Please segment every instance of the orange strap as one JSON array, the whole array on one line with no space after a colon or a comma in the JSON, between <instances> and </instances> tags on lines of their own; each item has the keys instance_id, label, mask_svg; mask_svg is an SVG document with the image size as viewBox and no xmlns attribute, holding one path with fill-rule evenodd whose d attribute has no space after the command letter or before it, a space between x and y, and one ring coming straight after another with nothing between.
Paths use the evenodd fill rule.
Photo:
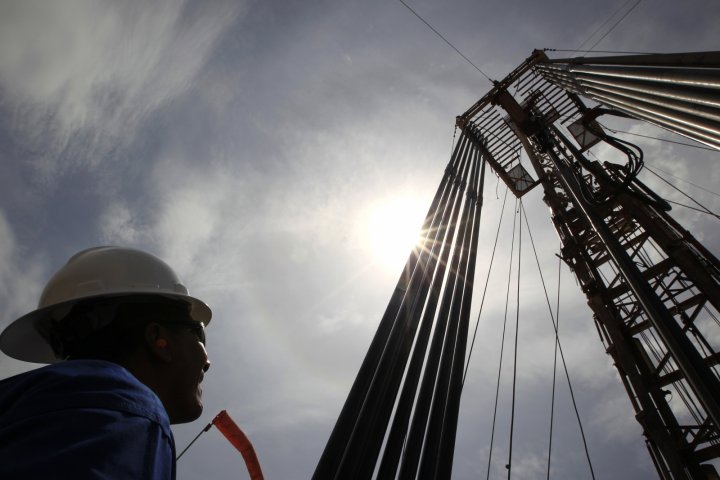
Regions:
<instances>
[{"instance_id":1,"label":"orange strap","mask_svg":"<svg viewBox=\"0 0 720 480\"><path fill-rule=\"evenodd\" d=\"M224 409L211 421L217 428L242 455L246 464L251 480L264 480L259 461L252 445L247 437L238 426L230 417Z\"/></svg>"}]
</instances>

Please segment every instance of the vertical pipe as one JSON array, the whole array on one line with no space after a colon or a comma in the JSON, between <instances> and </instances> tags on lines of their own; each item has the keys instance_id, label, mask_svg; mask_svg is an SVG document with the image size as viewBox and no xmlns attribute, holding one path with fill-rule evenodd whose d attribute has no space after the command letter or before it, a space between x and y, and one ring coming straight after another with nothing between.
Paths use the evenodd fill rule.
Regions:
<instances>
[{"instance_id":1,"label":"vertical pipe","mask_svg":"<svg viewBox=\"0 0 720 480\"><path fill-rule=\"evenodd\" d=\"M425 435L428 415L432 399L433 390L437 376L438 367L446 325L444 321L437 321L428 353L424 372L418 393L403 457L400 465L399 478L404 479L414 479L416 474ZM452 267L446 280L440 310L437 318L446 319L450 311L452 288L448 287L453 271ZM458 196L453 210L452 229L448 232L445 248L449 251L452 246L462 201L462 197Z\"/></svg>"},{"instance_id":2,"label":"vertical pipe","mask_svg":"<svg viewBox=\"0 0 720 480\"><path fill-rule=\"evenodd\" d=\"M460 182L456 178L450 190L450 195L446 199L447 205L441 205L442 219L433 225L437 233L432 250L421 254L422 260L413 274L408 292L409 299L401 305L397 320L390 334L390 340L381 357L377 373L373 379L359 414L344 456L338 468L337 479L355 478L362 479L371 477L392 410L415 332L419 315L437 263L438 252L442 245L442 239L448 226L447 218L451 215L449 206L459 194ZM468 166L466 158L469 142L465 138L460 157L461 178L465 178Z\"/></svg>"},{"instance_id":3,"label":"vertical pipe","mask_svg":"<svg viewBox=\"0 0 720 480\"><path fill-rule=\"evenodd\" d=\"M419 478L426 479L436 478L439 457L441 436L445 410L447 406L452 364L455 353L459 330L462 299L466 279L467 265L470 249L470 239L472 228L472 221L476 205L469 195L465 199L463 212L458 228L457 239L455 243L452 262L446 288L452 290L452 302L450 312L447 318L438 318L439 322L446 321L448 325L445 333L439 367L432 397L432 403L424 447L420 464L420 471ZM477 151L475 149L469 191L476 190L478 168Z\"/></svg>"},{"instance_id":4,"label":"vertical pipe","mask_svg":"<svg viewBox=\"0 0 720 480\"><path fill-rule=\"evenodd\" d=\"M479 183L477 189L473 191L477 205L474 214L470 246L470 257L468 261L468 265L462 305L461 320L453 361L450 386L448 396L448 405L444 413L443 426L440 447L438 466L436 478L441 479L447 479L451 478L455 444L458 422L461 395L463 386L463 376L469 327L469 320L474 281L480 223L483 203L483 194L485 171L486 164L483 157Z\"/></svg>"},{"instance_id":5,"label":"vertical pipe","mask_svg":"<svg viewBox=\"0 0 720 480\"><path fill-rule=\"evenodd\" d=\"M402 389L383 454L377 478L394 478L398 467L403 445L407 436L409 421L417 391L419 379L427 352L427 346L444 280L450 249L444 248L438 263L438 269L430 288L421 323Z\"/></svg>"},{"instance_id":6,"label":"vertical pipe","mask_svg":"<svg viewBox=\"0 0 720 480\"><path fill-rule=\"evenodd\" d=\"M381 356L389 340L399 310L408 289L412 273L417 269L421 254L413 251L410 255L389 303L354 382L313 475L313 480L324 480L335 478L342 458L346 454L350 437L355 426L372 381L376 373ZM454 178L459 166L459 151L463 142L459 141L456 145L453 154L431 204L422 229L430 235L434 232L433 226L436 221L438 208L442 204L452 188Z\"/></svg>"}]
</instances>

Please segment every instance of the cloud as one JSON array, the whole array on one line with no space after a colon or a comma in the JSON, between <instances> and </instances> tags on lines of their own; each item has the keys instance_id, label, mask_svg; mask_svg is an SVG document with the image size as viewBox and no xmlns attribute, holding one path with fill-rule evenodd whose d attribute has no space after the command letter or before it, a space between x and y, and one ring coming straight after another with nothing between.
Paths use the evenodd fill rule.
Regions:
<instances>
[{"instance_id":1,"label":"cloud","mask_svg":"<svg viewBox=\"0 0 720 480\"><path fill-rule=\"evenodd\" d=\"M242 6L240 2L210 2L205 9L193 8L192 3L164 0L150 3L138 1L124 2L78 0L60 3L32 1L3 2L0 12L0 80L5 101L10 102L15 116L13 128L31 148L42 152L35 160L35 166L48 177L68 166L92 166L101 163L107 155L124 145L130 145L143 121L156 109L191 88L220 35L236 18ZM59 159L67 165L58 165Z\"/></svg>"},{"instance_id":2,"label":"cloud","mask_svg":"<svg viewBox=\"0 0 720 480\"><path fill-rule=\"evenodd\" d=\"M135 218L129 208L125 203L120 201L110 204L100 218L100 225L101 235L105 243L115 245L129 245L137 243L141 234L140 227L136 223Z\"/></svg>"},{"instance_id":3,"label":"cloud","mask_svg":"<svg viewBox=\"0 0 720 480\"><path fill-rule=\"evenodd\" d=\"M45 274L43 259L24 251L23 247L19 244L11 225L7 220L4 211L0 210L0 330L17 318L35 308L42 288ZM34 365L16 361L4 356L3 360L0 364L0 379L34 367Z\"/></svg>"},{"instance_id":4,"label":"cloud","mask_svg":"<svg viewBox=\"0 0 720 480\"><path fill-rule=\"evenodd\" d=\"M622 396L618 395L619 392L606 389L603 391L599 390L595 391L597 396L595 400L592 412L589 412L591 417L589 425L595 428L595 432L602 433L604 442L622 442L631 443L639 438L642 434L642 430L639 424L627 420L635 415L632 406L629 400Z\"/></svg>"},{"instance_id":5,"label":"cloud","mask_svg":"<svg viewBox=\"0 0 720 480\"><path fill-rule=\"evenodd\" d=\"M4 212L0 209L0 300L3 324L8 323L9 319L14 318L34 308L40 293L42 286L43 264L40 258L36 258L31 255L25 255L24 249L18 243L11 226L6 219Z\"/></svg>"}]
</instances>

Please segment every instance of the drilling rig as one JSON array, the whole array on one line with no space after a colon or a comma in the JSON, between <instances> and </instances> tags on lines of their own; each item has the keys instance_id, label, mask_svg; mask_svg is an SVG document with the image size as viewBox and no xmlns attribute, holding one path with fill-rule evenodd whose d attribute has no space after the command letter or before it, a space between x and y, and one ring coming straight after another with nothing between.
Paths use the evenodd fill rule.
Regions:
<instances>
[{"instance_id":1,"label":"drilling rig","mask_svg":"<svg viewBox=\"0 0 720 480\"><path fill-rule=\"evenodd\" d=\"M451 475L466 352L482 202L482 186L488 166L518 198L539 187L561 241L560 256L577 278L606 351L610 355L641 426L652 462L662 480L720 478L712 462L720 457L720 356L716 343L720 329L720 261L670 215L670 205L637 177L644 164L642 149L615 136L602 124L606 118L621 117L648 122L720 151L720 52L632 55L551 59L544 51L536 51L455 120L461 133L425 220L422 245L410 255L315 472L314 479L448 479ZM624 162L603 161L590 155L589 149L603 142Z\"/></svg>"}]
</instances>

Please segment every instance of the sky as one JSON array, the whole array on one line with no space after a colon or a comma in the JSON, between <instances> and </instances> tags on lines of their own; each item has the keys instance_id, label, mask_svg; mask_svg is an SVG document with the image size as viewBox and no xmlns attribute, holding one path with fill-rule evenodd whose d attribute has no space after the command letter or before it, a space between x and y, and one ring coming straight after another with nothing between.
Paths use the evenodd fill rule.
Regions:
<instances>
[{"instance_id":1,"label":"sky","mask_svg":"<svg viewBox=\"0 0 720 480\"><path fill-rule=\"evenodd\" d=\"M387 232L399 237L419 227L449 158L455 119L487 91L491 83L397 1L82 1L1 0L0 5L0 319L0 328L34 308L45 281L75 252L95 245L121 245L150 250L174 267L194 295L210 304L215 314L207 332L212 366L203 383L205 410L198 422L173 427L178 448L184 447L220 410L226 409L253 441L267 479L310 478L404 263L409 247L388 248ZM491 78L500 80L536 48L576 49L626 2L416 0L407 2ZM569 271L561 271L561 335L596 478L656 478L628 400ZM546 469L553 348L552 332L535 266L524 263L513 479L538 478ZM479 478L487 470L508 250L498 255L463 395L453 478ZM595 49L616 51L675 52L716 50L720 21L720 4L709 0L680 2L644 0ZM693 187L688 181L712 190L720 179L714 152L632 137L645 150L646 164L673 174L674 182L712 210L720 210L719 196ZM178 462L178 479L247 478L240 455L213 429ZM566 384L558 383L552 478L590 478ZM495 177L487 180L473 314L475 321L505 189ZM557 239L539 191L523 198L546 277L557 278ZM507 373L505 369L491 469L492 479L505 475L508 415ZM677 207L676 217L716 254L720 253L716 219ZM0 379L38 367L1 355ZM637 133L684 141L655 127L627 121L622 128ZM668 198L688 203L666 185L645 172L640 177ZM501 245L509 245L511 205L506 214ZM610 22L585 44L590 45L609 29ZM556 295L557 283L548 281L551 299Z\"/></svg>"}]
</instances>

